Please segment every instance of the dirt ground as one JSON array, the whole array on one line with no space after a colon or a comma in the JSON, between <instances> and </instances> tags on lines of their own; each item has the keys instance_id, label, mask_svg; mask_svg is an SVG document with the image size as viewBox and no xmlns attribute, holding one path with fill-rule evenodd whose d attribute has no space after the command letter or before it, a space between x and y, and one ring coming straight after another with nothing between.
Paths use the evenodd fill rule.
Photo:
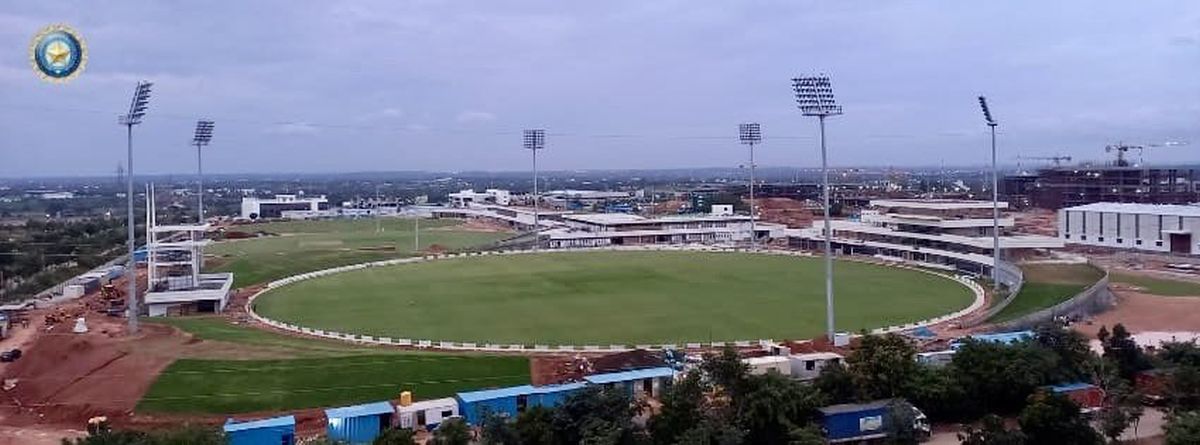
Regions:
<instances>
[{"instance_id":1,"label":"dirt ground","mask_svg":"<svg viewBox=\"0 0 1200 445\"><path fill-rule=\"evenodd\" d=\"M814 207L803 202L788 198L759 198L755 202L761 221L783 224L792 228L805 228L810 227L815 215L820 211L818 207Z\"/></svg>"},{"instance_id":2,"label":"dirt ground","mask_svg":"<svg viewBox=\"0 0 1200 445\"><path fill-rule=\"evenodd\" d=\"M1164 297L1147 294L1114 284L1112 288L1117 297L1116 307L1096 316L1084 323L1077 324L1075 328L1093 338L1100 327L1106 325L1110 327L1121 322L1132 333L1151 331L1200 331L1200 298L1176 297Z\"/></svg>"}]
</instances>

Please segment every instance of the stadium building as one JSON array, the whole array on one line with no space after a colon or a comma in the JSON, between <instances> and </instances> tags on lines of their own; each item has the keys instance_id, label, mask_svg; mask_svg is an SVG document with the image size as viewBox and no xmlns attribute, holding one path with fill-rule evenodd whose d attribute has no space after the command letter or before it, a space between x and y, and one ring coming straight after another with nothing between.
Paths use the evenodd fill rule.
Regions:
<instances>
[{"instance_id":1,"label":"stadium building","mask_svg":"<svg viewBox=\"0 0 1200 445\"><path fill-rule=\"evenodd\" d=\"M1194 170L1185 168L1152 168L1136 166L1079 166L1075 167L1058 167L1039 170L1036 175L1027 175L1006 178L1004 191L1008 198L1027 202L1031 206L1054 210L1094 203L1186 204L1200 202L1200 179Z\"/></svg>"},{"instance_id":2,"label":"stadium building","mask_svg":"<svg viewBox=\"0 0 1200 445\"><path fill-rule=\"evenodd\" d=\"M151 210L147 215L146 253L148 289L143 299L149 316L186 315L198 313L218 313L224 310L228 302L233 281L233 273L201 273L203 262L203 250L210 242L204 235L212 228L208 224L190 225L157 225L153 188L147 195L147 208Z\"/></svg>"},{"instance_id":3,"label":"stadium building","mask_svg":"<svg viewBox=\"0 0 1200 445\"><path fill-rule=\"evenodd\" d=\"M1070 244L1119 248L1178 254L1200 255L1200 205L1160 205L1129 203L1093 203L1058 210L1058 233L1061 241Z\"/></svg>"},{"instance_id":4,"label":"stadium building","mask_svg":"<svg viewBox=\"0 0 1200 445\"><path fill-rule=\"evenodd\" d=\"M243 197L241 205L241 218L251 220L281 218L284 211L325 211L329 209L329 203L324 195L309 197L292 194L278 194L271 198Z\"/></svg>"},{"instance_id":5,"label":"stadium building","mask_svg":"<svg viewBox=\"0 0 1200 445\"><path fill-rule=\"evenodd\" d=\"M922 266L987 275L993 266L992 201L941 199L888 199L870 201L869 208L862 211L858 219L832 221L833 247L837 252L847 255L871 255L884 260L903 262ZM1064 243L1059 239L1045 236L1015 234L1010 232L1015 224L1013 217L1002 215L998 222L1001 233L999 239L1002 257L1023 257L1035 249L1062 248ZM811 228L790 231L789 238L792 246L814 250L823 249L823 221L816 220ZM1009 206L1006 202L1000 202L999 207L1004 211Z\"/></svg>"},{"instance_id":6,"label":"stadium building","mask_svg":"<svg viewBox=\"0 0 1200 445\"><path fill-rule=\"evenodd\" d=\"M564 248L693 243L714 244L729 244L749 241L752 235L749 216L733 215L702 215L692 216L684 215L649 218L630 214L609 213L605 214L569 214L561 216L562 226L543 232L543 244L551 248ZM754 236L760 239L783 236L785 226L757 221Z\"/></svg>"}]
</instances>

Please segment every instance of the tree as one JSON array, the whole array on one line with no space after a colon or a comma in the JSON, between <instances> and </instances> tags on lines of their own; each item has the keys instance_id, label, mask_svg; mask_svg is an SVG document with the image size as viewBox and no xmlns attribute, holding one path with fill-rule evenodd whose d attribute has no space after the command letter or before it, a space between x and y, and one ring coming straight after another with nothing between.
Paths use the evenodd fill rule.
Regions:
<instances>
[{"instance_id":1,"label":"tree","mask_svg":"<svg viewBox=\"0 0 1200 445\"><path fill-rule=\"evenodd\" d=\"M1165 445L1191 445L1200 443L1200 412L1190 411L1192 412L1181 412L1171 415L1165 427Z\"/></svg>"},{"instance_id":2,"label":"tree","mask_svg":"<svg viewBox=\"0 0 1200 445\"><path fill-rule=\"evenodd\" d=\"M435 445L469 445L472 438L472 434L470 428L462 418L450 418L440 423L438 427L434 432L432 439L429 443Z\"/></svg>"},{"instance_id":3,"label":"tree","mask_svg":"<svg viewBox=\"0 0 1200 445\"><path fill-rule=\"evenodd\" d=\"M64 445L201 445L224 445L226 440L222 433L214 428L199 426L188 425L180 428L170 429L151 433L129 430L111 431L105 430L87 437L72 440L68 439L61 440Z\"/></svg>"},{"instance_id":4,"label":"tree","mask_svg":"<svg viewBox=\"0 0 1200 445\"><path fill-rule=\"evenodd\" d=\"M1096 358L1088 344L1088 340L1080 332L1055 324L1046 324L1038 327L1035 331L1034 339L1035 343L1053 352L1059 359L1058 364L1054 369L1050 378L1056 381L1079 381L1086 377Z\"/></svg>"},{"instance_id":5,"label":"tree","mask_svg":"<svg viewBox=\"0 0 1200 445\"><path fill-rule=\"evenodd\" d=\"M698 427L705 420L705 414L702 410L704 403L706 389L699 373L693 373L688 374L681 380L662 391L660 399L661 406L658 414L651 418L648 424L648 429L655 443L660 444L674 444L681 435Z\"/></svg>"},{"instance_id":6,"label":"tree","mask_svg":"<svg viewBox=\"0 0 1200 445\"><path fill-rule=\"evenodd\" d=\"M848 368L855 386L858 388L857 395L860 400L872 400L899 397L911 386L918 365L915 360L916 350L904 337L894 334L868 335L862 337L859 345L847 358Z\"/></svg>"},{"instance_id":7,"label":"tree","mask_svg":"<svg viewBox=\"0 0 1200 445\"><path fill-rule=\"evenodd\" d=\"M552 410L541 406L534 406L519 414L513 426L519 443L523 445L552 445L556 443L554 435L553 414Z\"/></svg>"},{"instance_id":8,"label":"tree","mask_svg":"<svg viewBox=\"0 0 1200 445\"><path fill-rule=\"evenodd\" d=\"M1100 432L1112 442L1116 443L1122 433L1141 418L1144 410L1140 394L1132 390L1129 383L1120 377L1115 366L1103 367L1103 368L1098 380L1105 393L1104 405L1097 414L1096 418ZM1102 363L1111 362L1107 358Z\"/></svg>"},{"instance_id":9,"label":"tree","mask_svg":"<svg viewBox=\"0 0 1200 445\"><path fill-rule=\"evenodd\" d=\"M910 388L905 393L904 398L921 408L933 420L958 421L973 419L973 414L979 410L972 408L974 403L972 396L967 394L959 382L953 367L919 366Z\"/></svg>"},{"instance_id":10,"label":"tree","mask_svg":"<svg viewBox=\"0 0 1200 445\"><path fill-rule=\"evenodd\" d=\"M833 363L827 364L821 371L813 383L828 399L829 403L849 403L855 401L856 397L856 388L854 382L853 377L840 361Z\"/></svg>"},{"instance_id":11,"label":"tree","mask_svg":"<svg viewBox=\"0 0 1200 445\"><path fill-rule=\"evenodd\" d=\"M506 415L499 413L489 411L483 416L480 427L481 432L480 443L486 445L499 445L501 444L514 445L518 443L518 437L514 427Z\"/></svg>"},{"instance_id":12,"label":"tree","mask_svg":"<svg viewBox=\"0 0 1200 445\"><path fill-rule=\"evenodd\" d=\"M732 346L727 345L718 355L706 354L700 368L709 382L725 391L730 397L734 397L741 389L742 384L746 381L749 371L748 365L741 361L741 357Z\"/></svg>"},{"instance_id":13,"label":"tree","mask_svg":"<svg viewBox=\"0 0 1200 445\"><path fill-rule=\"evenodd\" d=\"M1042 393L1030 396L1030 402L1020 414L1019 421L1022 431L1032 444L1080 445L1094 445L1102 443L1102 438L1089 424L1086 418L1081 414L1079 406L1063 395Z\"/></svg>"},{"instance_id":14,"label":"tree","mask_svg":"<svg viewBox=\"0 0 1200 445\"><path fill-rule=\"evenodd\" d=\"M555 440L561 443L633 443L644 434L631 420L643 409L641 405L635 403L627 392L617 388L609 389L594 386L590 386L567 397L565 401L553 410L552 422Z\"/></svg>"},{"instance_id":15,"label":"tree","mask_svg":"<svg viewBox=\"0 0 1200 445\"><path fill-rule=\"evenodd\" d=\"M413 430L406 428L389 428L384 431L372 441L372 445L416 445L415 434Z\"/></svg>"},{"instance_id":16,"label":"tree","mask_svg":"<svg viewBox=\"0 0 1200 445\"><path fill-rule=\"evenodd\" d=\"M916 417L912 403L898 399L889 404L888 409L891 420L888 426L889 432L889 438L892 443L898 444L915 445L922 439L921 434L915 427Z\"/></svg>"},{"instance_id":17,"label":"tree","mask_svg":"<svg viewBox=\"0 0 1200 445\"><path fill-rule=\"evenodd\" d=\"M1004 414L1018 411L1025 405L1028 398L1038 387L1052 383L1050 376L1054 374L1059 360L1053 352L1031 342L1006 345L968 340L956 352L951 365L961 389L970 396L962 409L972 416L990 413Z\"/></svg>"},{"instance_id":18,"label":"tree","mask_svg":"<svg viewBox=\"0 0 1200 445\"><path fill-rule=\"evenodd\" d=\"M1179 366L1172 371L1169 383L1169 404L1173 409L1181 411L1191 411L1200 409L1200 367L1194 366Z\"/></svg>"},{"instance_id":19,"label":"tree","mask_svg":"<svg viewBox=\"0 0 1200 445\"><path fill-rule=\"evenodd\" d=\"M978 428L969 426L957 435L962 445L1024 445L1027 441L1025 436L1021 431L1007 429L1002 418L995 415L986 415L982 419Z\"/></svg>"},{"instance_id":20,"label":"tree","mask_svg":"<svg viewBox=\"0 0 1200 445\"><path fill-rule=\"evenodd\" d=\"M747 434L746 439L749 443L760 444L784 444L789 443L792 431L806 427L817 414L817 408L823 405L823 398L817 389L776 373L768 373L749 377L745 385L746 391L734 404L736 411L736 422Z\"/></svg>"},{"instance_id":21,"label":"tree","mask_svg":"<svg viewBox=\"0 0 1200 445\"><path fill-rule=\"evenodd\" d=\"M1193 342L1162 342L1158 357L1169 365L1180 366L1196 366L1200 367L1200 346Z\"/></svg>"},{"instance_id":22,"label":"tree","mask_svg":"<svg viewBox=\"0 0 1200 445\"><path fill-rule=\"evenodd\" d=\"M1104 358L1112 360L1118 367L1120 376L1127 380L1132 380L1135 373L1151 368L1148 356L1134 340L1131 335L1122 324L1116 324L1107 339L1103 341Z\"/></svg>"}]
</instances>

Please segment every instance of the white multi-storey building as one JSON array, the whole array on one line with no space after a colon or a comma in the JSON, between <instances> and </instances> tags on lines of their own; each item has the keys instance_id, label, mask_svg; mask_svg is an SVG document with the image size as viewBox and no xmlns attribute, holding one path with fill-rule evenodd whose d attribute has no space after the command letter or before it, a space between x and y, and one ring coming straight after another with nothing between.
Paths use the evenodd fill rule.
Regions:
<instances>
[{"instance_id":1,"label":"white multi-storey building","mask_svg":"<svg viewBox=\"0 0 1200 445\"><path fill-rule=\"evenodd\" d=\"M1165 205L1126 203L1094 203L1073 207L1058 210L1058 238L1065 243L1181 254L1200 255L1200 205Z\"/></svg>"},{"instance_id":2,"label":"white multi-storey building","mask_svg":"<svg viewBox=\"0 0 1200 445\"><path fill-rule=\"evenodd\" d=\"M511 194L509 190L495 189L488 189L483 192L475 192L472 188L449 194L450 203L452 207L468 207L474 204L493 204L503 206L508 206L511 202Z\"/></svg>"},{"instance_id":3,"label":"white multi-storey building","mask_svg":"<svg viewBox=\"0 0 1200 445\"><path fill-rule=\"evenodd\" d=\"M304 196L292 194L278 194L271 198L243 197L241 205L241 219L267 219L283 217L283 211L298 211L317 212L329 209L329 203L325 195L315 196Z\"/></svg>"},{"instance_id":4,"label":"white multi-storey building","mask_svg":"<svg viewBox=\"0 0 1200 445\"><path fill-rule=\"evenodd\" d=\"M993 266L993 232L992 201L937 199L885 199L870 201L870 208L863 211L858 219L832 221L833 248L842 254L858 254L873 255L882 259L901 261L920 265L987 275ZM1001 257L1020 256L1025 249L1063 248L1063 241L1052 237L1010 233L1015 223L1013 218L1002 215L999 221ZM811 228L792 231L791 243L799 247L820 250L823 246L823 222L817 219ZM1008 203L1002 202L997 205L1003 210L1008 209Z\"/></svg>"}]
</instances>

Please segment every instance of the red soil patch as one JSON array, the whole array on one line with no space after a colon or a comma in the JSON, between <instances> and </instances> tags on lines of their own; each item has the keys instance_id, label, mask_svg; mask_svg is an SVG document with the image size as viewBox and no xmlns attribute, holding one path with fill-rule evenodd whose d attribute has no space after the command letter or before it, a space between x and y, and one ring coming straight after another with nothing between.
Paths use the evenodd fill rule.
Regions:
<instances>
[{"instance_id":1,"label":"red soil patch","mask_svg":"<svg viewBox=\"0 0 1200 445\"><path fill-rule=\"evenodd\" d=\"M1200 331L1200 298L1180 297L1162 297L1129 290L1123 290L1114 285L1113 290L1117 297L1116 307L1111 310L1095 316L1086 323L1076 324L1074 328L1093 338L1100 327L1106 325L1110 327L1118 323L1123 324L1132 333L1151 331Z\"/></svg>"}]
</instances>

